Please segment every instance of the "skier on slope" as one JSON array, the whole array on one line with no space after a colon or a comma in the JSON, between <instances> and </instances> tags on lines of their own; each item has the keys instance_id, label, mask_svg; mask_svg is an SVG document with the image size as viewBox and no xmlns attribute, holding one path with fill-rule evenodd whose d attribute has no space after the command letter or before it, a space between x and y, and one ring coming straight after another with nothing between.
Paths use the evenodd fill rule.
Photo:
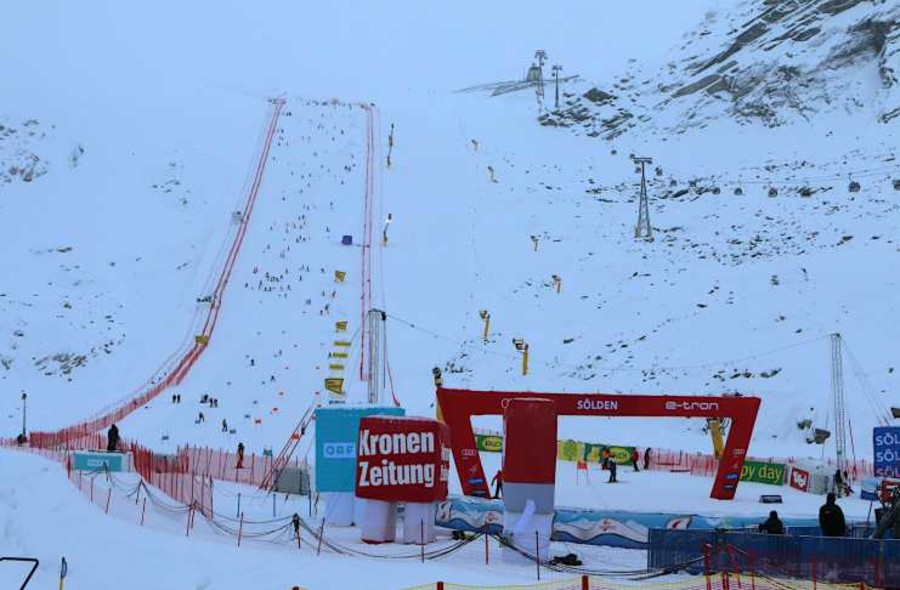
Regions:
<instances>
[{"instance_id":1,"label":"skier on slope","mask_svg":"<svg viewBox=\"0 0 900 590\"><path fill-rule=\"evenodd\" d=\"M496 499L500 498L502 494L503 482L503 473L501 469L496 472L493 478L491 483L495 486L494 497Z\"/></svg>"},{"instance_id":2,"label":"skier on slope","mask_svg":"<svg viewBox=\"0 0 900 590\"><path fill-rule=\"evenodd\" d=\"M243 469L244 453L245 448L243 442L239 442L237 448L237 462L236 469Z\"/></svg>"}]
</instances>

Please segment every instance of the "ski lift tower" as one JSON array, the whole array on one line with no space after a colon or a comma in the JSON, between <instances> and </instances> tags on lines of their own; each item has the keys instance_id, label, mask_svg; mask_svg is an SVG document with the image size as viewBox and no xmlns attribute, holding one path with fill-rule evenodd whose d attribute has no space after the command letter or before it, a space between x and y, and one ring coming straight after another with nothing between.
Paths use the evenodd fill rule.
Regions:
<instances>
[{"instance_id":1,"label":"ski lift tower","mask_svg":"<svg viewBox=\"0 0 900 590\"><path fill-rule=\"evenodd\" d=\"M546 50L540 49L535 52L535 60L537 60L538 74L539 72L538 83L538 92L541 102L544 98L544 83L543 66L547 58Z\"/></svg>"},{"instance_id":2,"label":"ski lift tower","mask_svg":"<svg viewBox=\"0 0 900 590\"><path fill-rule=\"evenodd\" d=\"M634 165L639 166L639 170L641 174L641 185L639 203L638 220L635 229L634 239L644 239L647 241L653 241L652 229L650 224L649 213L649 198L647 193L646 176L645 171L647 165L652 164L652 158L642 157L633 157Z\"/></svg>"}]
</instances>

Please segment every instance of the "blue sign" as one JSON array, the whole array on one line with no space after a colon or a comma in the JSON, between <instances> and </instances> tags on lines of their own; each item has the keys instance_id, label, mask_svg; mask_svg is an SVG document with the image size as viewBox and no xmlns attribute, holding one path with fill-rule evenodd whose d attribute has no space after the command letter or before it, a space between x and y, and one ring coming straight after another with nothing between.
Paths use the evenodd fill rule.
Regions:
<instances>
[{"instance_id":1,"label":"blue sign","mask_svg":"<svg viewBox=\"0 0 900 590\"><path fill-rule=\"evenodd\" d=\"M895 478L900 477L900 427L876 427L873 429L874 469L874 475L880 477L888 477Z\"/></svg>"},{"instance_id":2,"label":"blue sign","mask_svg":"<svg viewBox=\"0 0 900 590\"><path fill-rule=\"evenodd\" d=\"M110 453L83 451L76 451L72 453L73 459L73 469L80 471L108 471L112 472L129 471L129 466L127 460L127 455L119 453Z\"/></svg>"},{"instance_id":3,"label":"blue sign","mask_svg":"<svg viewBox=\"0 0 900 590\"><path fill-rule=\"evenodd\" d=\"M406 411L402 408L374 407L317 408L315 415L316 441L316 491L321 492L354 492L356 473L356 449L360 419L365 416L378 415L404 416Z\"/></svg>"}]
</instances>

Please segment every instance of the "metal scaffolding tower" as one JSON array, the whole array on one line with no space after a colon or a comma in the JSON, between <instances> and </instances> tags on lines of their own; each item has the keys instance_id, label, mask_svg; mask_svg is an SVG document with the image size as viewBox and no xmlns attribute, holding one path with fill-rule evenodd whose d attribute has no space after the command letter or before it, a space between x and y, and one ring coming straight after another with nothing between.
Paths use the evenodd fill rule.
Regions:
<instances>
[{"instance_id":1,"label":"metal scaffolding tower","mask_svg":"<svg viewBox=\"0 0 900 590\"><path fill-rule=\"evenodd\" d=\"M831 338L832 368L832 374L831 378L835 419L835 439L837 468L843 472L846 467L846 418L843 382L842 351L842 340L839 333L832 333Z\"/></svg>"}]
</instances>

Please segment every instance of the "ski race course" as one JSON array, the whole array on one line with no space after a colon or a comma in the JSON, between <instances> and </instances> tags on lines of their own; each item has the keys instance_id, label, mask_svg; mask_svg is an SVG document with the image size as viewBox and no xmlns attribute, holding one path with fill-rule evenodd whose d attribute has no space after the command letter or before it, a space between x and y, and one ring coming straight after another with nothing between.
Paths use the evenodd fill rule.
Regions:
<instances>
[{"instance_id":1,"label":"ski race course","mask_svg":"<svg viewBox=\"0 0 900 590\"><path fill-rule=\"evenodd\" d=\"M876 1L649 0L637 19L629 2L563 3L550 10L510 3L427 6L336 4L185 5L174 2L76 6L54 0L12 6L0 53L7 56L0 134L0 475L0 588L370 589L681 590L895 588L900 580L900 452L895 335L900 328L896 273L900 178L896 140L900 109L900 8ZM845 524L825 499L833 491Z\"/></svg>"}]
</instances>

